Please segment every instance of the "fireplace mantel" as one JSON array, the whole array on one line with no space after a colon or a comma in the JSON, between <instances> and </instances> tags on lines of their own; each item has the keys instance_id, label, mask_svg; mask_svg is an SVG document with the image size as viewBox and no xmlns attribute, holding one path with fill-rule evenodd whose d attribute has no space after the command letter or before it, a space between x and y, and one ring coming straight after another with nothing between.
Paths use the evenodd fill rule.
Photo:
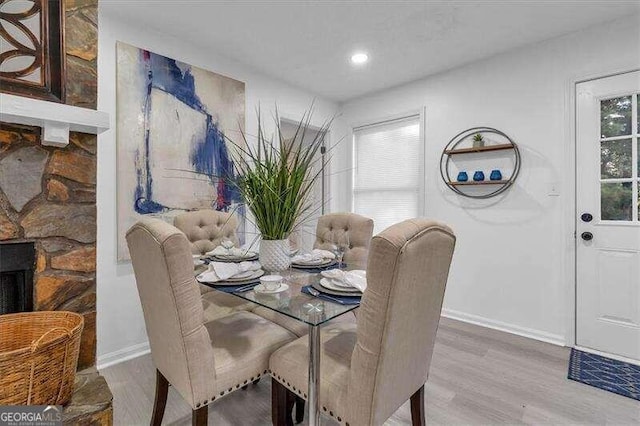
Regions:
<instances>
[{"instance_id":1,"label":"fireplace mantel","mask_svg":"<svg viewBox=\"0 0 640 426\"><path fill-rule=\"evenodd\" d=\"M72 131L93 134L100 134L110 128L110 116L106 112L85 108L2 93L0 97L0 121L10 123L42 127L42 145L63 147L69 144L69 132Z\"/></svg>"}]
</instances>

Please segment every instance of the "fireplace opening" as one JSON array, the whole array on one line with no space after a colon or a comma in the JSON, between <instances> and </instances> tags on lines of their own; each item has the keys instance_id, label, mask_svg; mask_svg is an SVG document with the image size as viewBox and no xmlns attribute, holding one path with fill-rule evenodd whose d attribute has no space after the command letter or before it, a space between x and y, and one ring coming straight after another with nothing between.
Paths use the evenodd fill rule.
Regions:
<instances>
[{"instance_id":1,"label":"fireplace opening","mask_svg":"<svg viewBox=\"0 0 640 426\"><path fill-rule=\"evenodd\" d=\"M0 314L4 314L22 312L29 312L33 310L33 280L35 260L35 248L33 242L17 242L15 243L0 243Z\"/></svg>"}]
</instances>

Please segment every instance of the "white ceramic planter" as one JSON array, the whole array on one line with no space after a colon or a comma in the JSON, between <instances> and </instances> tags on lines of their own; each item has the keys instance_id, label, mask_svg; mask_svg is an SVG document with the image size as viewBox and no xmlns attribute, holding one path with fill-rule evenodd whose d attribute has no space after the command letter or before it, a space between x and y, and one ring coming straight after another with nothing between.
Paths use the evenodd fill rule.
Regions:
<instances>
[{"instance_id":1,"label":"white ceramic planter","mask_svg":"<svg viewBox=\"0 0 640 426\"><path fill-rule=\"evenodd\" d=\"M263 269L270 272L279 272L288 269L290 265L290 247L288 238L281 240L262 240L260 244L259 259Z\"/></svg>"}]
</instances>

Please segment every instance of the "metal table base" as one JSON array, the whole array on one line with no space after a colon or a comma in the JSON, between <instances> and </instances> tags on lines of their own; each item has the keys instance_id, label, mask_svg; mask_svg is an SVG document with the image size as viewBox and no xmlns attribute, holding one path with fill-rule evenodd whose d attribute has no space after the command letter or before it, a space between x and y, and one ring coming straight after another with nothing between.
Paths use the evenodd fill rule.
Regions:
<instances>
[{"instance_id":1,"label":"metal table base","mask_svg":"<svg viewBox=\"0 0 640 426\"><path fill-rule=\"evenodd\" d=\"M308 388L309 426L320 426L320 404L319 400L320 386L320 354L321 350L320 341L320 327L317 325L309 325L309 364L308 377L309 377Z\"/></svg>"}]
</instances>

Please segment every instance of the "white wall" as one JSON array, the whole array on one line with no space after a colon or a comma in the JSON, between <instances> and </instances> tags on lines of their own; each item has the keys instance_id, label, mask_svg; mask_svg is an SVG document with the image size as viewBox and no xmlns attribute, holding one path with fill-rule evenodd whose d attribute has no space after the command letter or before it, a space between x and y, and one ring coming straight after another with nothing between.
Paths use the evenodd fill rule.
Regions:
<instances>
[{"instance_id":1,"label":"white wall","mask_svg":"<svg viewBox=\"0 0 640 426\"><path fill-rule=\"evenodd\" d=\"M255 108L260 104L268 125L273 107L276 103L282 116L297 120L315 98L315 112L313 124L318 126L324 120L335 114L338 105L316 97L311 94L266 77L238 63L220 56L211 51L141 27L137 24L115 20L109 16L109 8L118 6L101 1L99 9L98 109L109 112L112 118L112 128L98 137L98 171L97 194L98 218L98 259L97 263L98 303L98 367L145 350L147 339L140 304L130 263L118 264L116 260L116 134L115 123L116 101L115 96L116 78L115 47L116 41L121 41L246 82L246 100L247 132L255 135Z\"/></svg>"},{"instance_id":2,"label":"white wall","mask_svg":"<svg viewBox=\"0 0 640 426\"><path fill-rule=\"evenodd\" d=\"M459 237L445 300L445 310L450 315L560 343L573 343L572 318L573 283L571 279L573 235L573 180L569 158L573 155L571 94L574 80L604 75L640 67L640 20L635 16L588 30L523 48L399 87L346 103L343 107L343 119L348 124L359 124L426 106L426 215L449 223ZM523 152L522 173L514 187L499 201L472 201L459 197L444 186L439 175L439 159L443 147L458 132L474 126L496 127L512 137ZM334 194L339 201L336 209L347 208L348 195L344 189L342 194ZM560 197L548 196L551 184L559 184ZM340 158L347 158L351 143L345 143ZM342 177L332 187L347 188Z\"/></svg>"}]
</instances>

